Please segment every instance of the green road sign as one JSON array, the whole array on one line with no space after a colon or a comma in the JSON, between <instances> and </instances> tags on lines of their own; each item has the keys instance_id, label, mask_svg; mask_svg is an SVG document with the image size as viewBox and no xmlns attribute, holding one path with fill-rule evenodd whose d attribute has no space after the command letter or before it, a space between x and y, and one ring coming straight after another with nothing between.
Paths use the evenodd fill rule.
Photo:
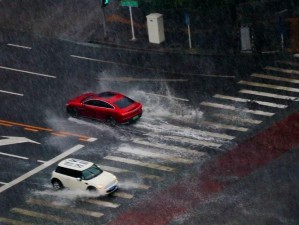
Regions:
<instances>
[{"instance_id":1,"label":"green road sign","mask_svg":"<svg viewBox=\"0 0 299 225\"><path fill-rule=\"evenodd\" d=\"M121 3L122 6L134 7L138 7L138 1L130 0L122 0Z\"/></svg>"}]
</instances>

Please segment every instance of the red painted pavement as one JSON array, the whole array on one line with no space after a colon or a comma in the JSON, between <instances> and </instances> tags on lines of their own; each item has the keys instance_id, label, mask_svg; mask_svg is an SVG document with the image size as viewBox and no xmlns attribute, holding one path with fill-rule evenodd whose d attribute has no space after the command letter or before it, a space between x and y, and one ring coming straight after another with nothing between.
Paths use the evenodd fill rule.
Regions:
<instances>
[{"instance_id":1,"label":"red painted pavement","mask_svg":"<svg viewBox=\"0 0 299 225\"><path fill-rule=\"evenodd\" d=\"M108 225L166 225L170 223L173 218L183 214L207 200L211 195L216 194L221 191L226 187L232 184L232 180L227 178L235 178L239 179L248 175L254 171L262 167L291 149L299 146L299 112L291 115L282 121L276 124L264 131L250 138L235 148L217 158L208 162L200 173L192 178L175 184L162 191L150 196L145 200L132 207L118 216L115 220L111 221Z\"/></svg>"}]
</instances>

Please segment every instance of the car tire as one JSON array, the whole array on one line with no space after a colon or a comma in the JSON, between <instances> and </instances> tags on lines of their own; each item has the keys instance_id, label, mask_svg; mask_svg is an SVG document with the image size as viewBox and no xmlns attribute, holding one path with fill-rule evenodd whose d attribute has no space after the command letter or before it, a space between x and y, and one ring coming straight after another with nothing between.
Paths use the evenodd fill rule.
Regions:
<instances>
[{"instance_id":1,"label":"car tire","mask_svg":"<svg viewBox=\"0 0 299 225\"><path fill-rule=\"evenodd\" d=\"M95 193L96 192L96 188L91 186L86 189L91 193Z\"/></svg>"},{"instance_id":2,"label":"car tire","mask_svg":"<svg viewBox=\"0 0 299 225\"><path fill-rule=\"evenodd\" d=\"M74 108L67 108L67 113L72 117L78 117L78 111Z\"/></svg>"},{"instance_id":3,"label":"car tire","mask_svg":"<svg viewBox=\"0 0 299 225\"><path fill-rule=\"evenodd\" d=\"M52 184L53 188L55 191L62 190L63 189L63 185L62 185L61 181L60 181L56 179L54 179L53 181L52 179Z\"/></svg>"}]
</instances>

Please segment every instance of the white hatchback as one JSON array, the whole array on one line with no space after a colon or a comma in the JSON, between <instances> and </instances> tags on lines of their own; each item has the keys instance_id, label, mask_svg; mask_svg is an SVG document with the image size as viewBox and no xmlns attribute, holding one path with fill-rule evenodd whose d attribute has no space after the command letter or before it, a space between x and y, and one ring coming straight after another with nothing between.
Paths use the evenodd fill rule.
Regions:
<instances>
[{"instance_id":1,"label":"white hatchback","mask_svg":"<svg viewBox=\"0 0 299 225\"><path fill-rule=\"evenodd\" d=\"M118 181L116 177L112 174L108 172L103 170L97 165L91 162L86 161L72 158L68 158L60 162L57 167L52 173L51 182L55 190L59 190L65 188L81 190L97 191L102 194L110 194L118 189Z\"/></svg>"}]
</instances>

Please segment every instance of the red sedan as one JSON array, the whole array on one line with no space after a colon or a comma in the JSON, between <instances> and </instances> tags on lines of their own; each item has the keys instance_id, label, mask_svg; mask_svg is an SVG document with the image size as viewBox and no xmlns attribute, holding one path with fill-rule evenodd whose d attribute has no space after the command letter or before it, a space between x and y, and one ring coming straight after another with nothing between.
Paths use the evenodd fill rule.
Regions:
<instances>
[{"instance_id":1,"label":"red sedan","mask_svg":"<svg viewBox=\"0 0 299 225\"><path fill-rule=\"evenodd\" d=\"M122 124L129 123L135 121L141 117L142 113L142 107L141 103L135 101L129 98L122 94L114 92L108 91L97 94L95 93L86 93L74 98L74 99L69 100L66 106L67 113L74 117L85 117L98 120L112 123L116 122Z\"/></svg>"}]
</instances>

